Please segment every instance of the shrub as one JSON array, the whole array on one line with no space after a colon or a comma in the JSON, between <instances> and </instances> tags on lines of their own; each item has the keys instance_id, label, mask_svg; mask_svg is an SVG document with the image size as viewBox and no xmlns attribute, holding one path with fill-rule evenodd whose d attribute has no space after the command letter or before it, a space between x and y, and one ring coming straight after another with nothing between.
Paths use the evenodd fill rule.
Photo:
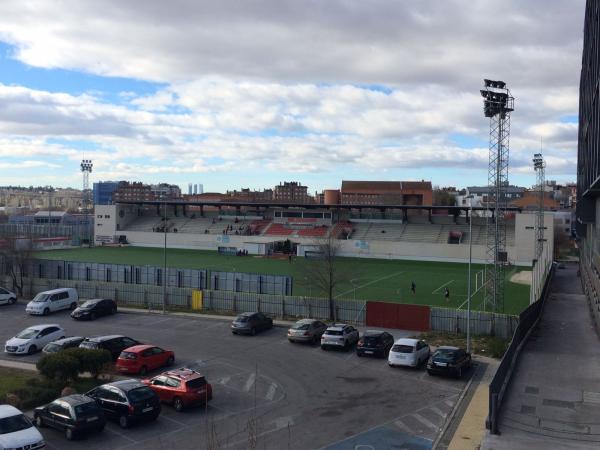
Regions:
<instances>
[{"instance_id":1,"label":"shrub","mask_svg":"<svg viewBox=\"0 0 600 450\"><path fill-rule=\"evenodd\" d=\"M41 374L49 380L57 381L61 380L64 381L75 380L80 372L80 363L78 359L63 352L59 352L53 354L45 355L37 362L36 367Z\"/></svg>"},{"instance_id":2,"label":"shrub","mask_svg":"<svg viewBox=\"0 0 600 450\"><path fill-rule=\"evenodd\" d=\"M72 395L77 393L77 392L73 387L69 386L65 386L62 390L60 396L61 394L61 397Z\"/></svg>"},{"instance_id":3,"label":"shrub","mask_svg":"<svg viewBox=\"0 0 600 450\"><path fill-rule=\"evenodd\" d=\"M28 409L48 403L56 399L60 390L52 386L52 383L45 382L47 383L39 382L41 383L33 383L25 388L19 389L14 393L20 401L18 407L21 409Z\"/></svg>"},{"instance_id":4,"label":"shrub","mask_svg":"<svg viewBox=\"0 0 600 450\"><path fill-rule=\"evenodd\" d=\"M70 348L61 353L75 358L79 363L79 373L88 372L95 378L97 378L99 374L107 370L112 360L110 352L106 350L99 349Z\"/></svg>"},{"instance_id":5,"label":"shrub","mask_svg":"<svg viewBox=\"0 0 600 450\"><path fill-rule=\"evenodd\" d=\"M498 359L502 358L508 346L508 341L504 339L496 337L491 337L489 344L490 356Z\"/></svg>"}]
</instances>

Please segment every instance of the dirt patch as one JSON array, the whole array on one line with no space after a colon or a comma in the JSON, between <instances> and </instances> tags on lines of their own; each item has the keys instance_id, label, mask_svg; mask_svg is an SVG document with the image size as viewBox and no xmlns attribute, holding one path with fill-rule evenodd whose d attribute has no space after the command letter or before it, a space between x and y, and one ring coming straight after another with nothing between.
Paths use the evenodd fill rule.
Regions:
<instances>
[{"instance_id":1,"label":"dirt patch","mask_svg":"<svg viewBox=\"0 0 600 450\"><path fill-rule=\"evenodd\" d=\"M531 285L532 276L532 272L530 271L523 270L512 275L510 279L511 282L521 284L527 285Z\"/></svg>"}]
</instances>

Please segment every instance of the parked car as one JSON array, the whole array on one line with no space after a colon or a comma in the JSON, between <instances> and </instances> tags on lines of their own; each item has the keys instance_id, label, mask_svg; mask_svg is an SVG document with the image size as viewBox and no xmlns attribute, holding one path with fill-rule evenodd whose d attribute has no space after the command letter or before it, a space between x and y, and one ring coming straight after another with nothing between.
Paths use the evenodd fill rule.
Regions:
<instances>
[{"instance_id":1,"label":"parked car","mask_svg":"<svg viewBox=\"0 0 600 450\"><path fill-rule=\"evenodd\" d=\"M3 304L14 304L16 301L16 294L4 288L0 287L0 305Z\"/></svg>"},{"instance_id":2,"label":"parked car","mask_svg":"<svg viewBox=\"0 0 600 450\"><path fill-rule=\"evenodd\" d=\"M381 357L386 357L394 344L394 338L389 332L374 330L367 330L358 341L356 349L357 356L371 355Z\"/></svg>"},{"instance_id":3,"label":"parked car","mask_svg":"<svg viewBox=\"0 0 600 450\"><path fill-rule=\"evenodd\" d=\"M321 338L321 348L325 350L332 347L348 349L352 345L356 343L359 339L359 332L353 326L342 324L337 324L330 326L326 329Z\"/></svg>"},{"instance_id":4,"label":"parked car","mask_svg":"<svg viewBox=\"0 0 600 450\"><path fill-rule=\"evenodd\" d=\"M115 301L111 299L91 299L86 301L71 313L71 317L76 320L94 320L98 317L102 316L115 314L117 311L117 305Z\"/></svg>"},{"instance_id":5,"label":"parked car","mask_svg":"<svg viewBox=\"0 0 600 450\"><path fill-rule=\"evenodd\" d=\"M437 348L430 358L427 365L427 371L429 375L434 375L438 374L447 375L453 375L460 379L464 371L468 369L471 365L471 354L457 347L449 346L442 346Z\"/></svg>"},{"instance_id":6,"label":"parked car","mask_svg":"<svg viewBox=\"0 0 600 450\"><path fill-rule=\"evenodd\" d=\"M65 309L69 309L73 310L77 307L78 295L76 288L62 288L38 293L26 306L26 313L33 315L47 315L50 313Z\"/></svg>"},{"instance_id":7,"label":"parked car","mask_svg":"<svg viewBox=\"0 0 600 450\"><path fill-rule=\"evenodd\" d=\"M159 397L154 391L144 384L137 380L132 379L128 379L105 384L97 387L86 393L85 395L93 398L99 405L108 419L116 420L121 427L125 428L129 427L132 423L144 420L155 420L161 412L161 407Z\"/></svg>"},{"instance_id":8,"label":"parked car","mask_svg":"<svg viewBox=\"0 0 600 450\"><path fill-rule=\"evenodd\" d=\"M325 330L327 329L327 325L320 321L312 319L303 319L296 322L292 327L288 329L287 337L290 342L305 342L318 343Z\"/></svg>"},{"instance_id":9,"label":"parked car","mask_svg":"<svg viewBox=\"0 0 600 450\"><path fill-rule=\"evenodd\" d=\"M83 340L79 346L80 348L95 349L103 349L107 350L111 353L113 361L115 362L124 349L142 344L140 342L128 337L120 335L107 335L105 336L101 336L89 337Z\"/></svg>"},{"instance_id":10,"label":"parked car","mask_svg":"<svg viewBox=\"0 0 600 450\"><path fill-rule=\"evenodd\" d=\"M32 354L42 349L48 343L65 337L65 331L59 324L42 324L29 327L23 330L14 337L5 342L5 353L18 354Z\"/></svg>"},{"instance_id":11,"label":"parked car","mask_svg":"<svg viewBox=\"0 0 600 450\"><path fill-rule=\"evenodd\" d=\"M34 421L39 428L46 426L54 428L65 433L65 436L69 441L79 437L87 436L90 432L100 432L105 428L106 420L103 411L93 398L79 394L75 394L59 398L46 405L38 407L34 410Z\"/></svg>"},{"instance_id":12,"label":"parked car","mask_svg":"<svg viewBox=\"0 0 600 450\"><path fill-rule=\"evenodd\" d=\"M260 312L246 312L237 316L231 325L231 330L233 334L239 334L239 333L255 335L259 331L273 328L273 320Z\"/></svg>"},{"instance_id":13,"label":"parked car","mask_svg":"<svg viewBox=\"0 0 600 450\"><path fill-rule=\"evenodd\" d=\"M429 359L430 355L430 346L421 340L410 338L401 338L395 342L388 356L388 362L389 366L401 366L418 367Z\"/></svg>"},{"instance_id":14,"label":"parked car","mask_svg":"<svg viewBox=\"0 0 600 450\"><path fill-rule=\"evenodd\" d=\"M78 347L85 338L78 336L70 336L49 343L44 346L42 350L44 354L49 354L58 352L64 350L68 348Z\"/></svg>"},{"instance_id":15,"label":"parked car","mask_svg":"<svg viewBox=\"0 0 600 450\"><path fill-rule=\"evenodd\" d=\"M131 373L138 373L143 376L149 371L166 366L171 366L174 362L175 356L173 351L169 350L165 350L159 347L144 344L134 346L123 350L116 361L116 367L120 372Z\"/></svg>"},{"instance_id":16,"label":"parked car","mask_svg":"<svg viewBox=\"0 0 600 450\"><path fill-rule=\"evenodd\" d=\"M149 379L141 380L147 385L159 396L161 402L171 404L179 412L187 407L195 405L204 405L212 399L212 387L201 373L187 368L181 368L168 371Z\"/></svg>"},{"instance_id":17,"label":"parked car","mask_svg":"<svg viewBox=\"0 0 600 450\"><path fill-rule=\"evenodd\" d=\"M45 448L45 442L39 431L35 428L30 420L18 409L10 405L0 405L0 449L22 449L35 450Z\"/></svg>"}]
</instances>

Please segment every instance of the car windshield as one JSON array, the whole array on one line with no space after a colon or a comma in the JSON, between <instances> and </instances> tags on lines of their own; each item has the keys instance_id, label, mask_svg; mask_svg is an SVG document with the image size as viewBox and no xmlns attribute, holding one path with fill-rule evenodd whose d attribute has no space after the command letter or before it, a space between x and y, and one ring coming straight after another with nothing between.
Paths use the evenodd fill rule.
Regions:
<instances>
[{"instance_id":1,"label":"car windshield","mask_svg":"<svg viewBox=\"0 0 600 450\"><path fill-rule=\"evenodd\" d=\"M11 433L30 428L32 427L32 424L26 416L22 414L11 416L0 419L0 435L5 434Z\"/></svg>"},{"instance_id":2,"label":"car windshield","mask_svg":"<svg viewBox=\"0 0 600 450\"><path fill-rule=\"evenodd\" d=\"M90 309L94 307L98 302L96 301L87 301L81 305L80 308L85 309Z\"/></svg>"},{"instance_id":3,"label":"car windshield","mask_svg":"<svg viewBox=\"0 0 600 450\"><path fill-rule=\"evenodd\" d=\"M249 318L247 317L249 316L245 316L241 315L239 316L237 316L236 321L239 322L247 322Z\"/></svg>"},{"instance_id":4,"label":"car windshield","mask_svg":"<svg viewBox=\"0 0 600 450\"><path fill-rule=\"evenodd\" d=\"M311 326L307 323L297 323L292 326L292 329L297 330L308 330L310 327Z\"/></svg>"},{"instance_id":5,"label":"car windshield","mask_svg":"<svg viewBox=\"0 0 600 450\"><path fill-rule=\"evenodd\" d=\"M188 388L198 388L203 386L206 385L206 379L203 377L193 379L189 380L185 383Z\"/></svg>"},{"instance_id":6,"label":"car windshield","mask_svg":"<svg viewBox=\"0 0 600 450\"><path fill-rule=\"evenodd\" d=\"M75 413L76 417L81 417L83 416L99 414L100 412L99 405L98 407L97 403L92 401L87 403L80 404L75 406Z\"/></svg>"},{"instance_id":7,"label":"car windshield","mask_svg":"<svg viewBox=\"0 0 600 450\"><path fill-rule=\"evenodd\" d=\"M33 329L25 329L18 334L17 333L16 338L23 339L30 339L35 337L39 332L39 330Z\"/></svg>"},{"instance_id":8,"label":"car windshield","mask_svg":"<svg viewBox=\"0 0 600 450\"><path fill-rule=\"evenodd\" d=\"M327 330L326 329L325 334L330 335L339 336L343 335L343 332L340 330Z\"/></svg>"},{"instance_id":9,"label":"car windshield","mask_svg":"<svg viewBox=\"0 0 600 450\"><path fill-rule=\"evenodd\" d=\"M364 344L367 345L376 345L379 343L380 339L379 337L373 336L365 336L363 339Z\"/></svg>"},{"instance_id":10,"label":"car windshield","mask_svg":"<svg viewBox=\"0 0 600 450\"><path fill-rule=\"evenodd\" d=\"M138 402L151 399L155 396L154 392L149 388L144 386L130 390L127 394L128 397L131 402Z\"/></svg>"},{"instance_id":11,"label":"car windshield","mask_svg":"<svg viewBox=\"0 0 600 450\"><path fill-rule=\"evenodd\" d=\"M439 360L450 361L454 359L456 352L455 350L449 349L439 349L433 354L433 358Z\"/></svg>"},{"instance_id":12,"label":"car windshield","mask_svg":"<svg viewBox=\"0 0 600 450\"><path fill-rule=\"evenodd\" d=\"M54 343L50 343L45 346L44 349L45 352L57 352L61 350L63 348L59 345Z\"/></svg>"},{"instance_id":13,"label":"car windshield","mask_svg":"<svg viewBox=\"0 0 600 450\"><path fill-rule=\"evenodd\" d=\"M407 353L413 353L414 348L411 346L407 345L403 345L397 344L392 347L392 352Z\"/></svg>"},{"instance_id":14,"label":"car windshield","mask_svg":"<svg viewBox=\"0 0 600 450\"><path fill-rule=\"evenodd\" d=\"M44 302L48 299L49 295L47 294L39 293L41 294L38 294L34 297L33 302Z\"/></svg>"}]
</instances>

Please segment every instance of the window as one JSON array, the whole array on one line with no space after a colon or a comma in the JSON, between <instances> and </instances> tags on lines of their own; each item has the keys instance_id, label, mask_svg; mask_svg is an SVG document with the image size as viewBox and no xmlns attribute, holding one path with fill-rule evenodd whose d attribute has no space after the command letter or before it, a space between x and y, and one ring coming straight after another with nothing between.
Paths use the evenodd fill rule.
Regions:
<instances>
[{"instance_id":1,"label":"window","mask_svg":"<svg viewBox=\"0 0 600 450\"><path fill-rule=\"evenodd\" d=\"M60 403L52 403L49 407L49 412L53 414L63 416L70 417L70 413L68 407Z\"/></svg>"},{"instance_id":2,"label":"window","mask_svg":"<svg viewBox=\"0 0 600 450\"><path fill-rule=\"evenodd\" d=\"M160 348L156 347L150 349L152 354L155 355L164 353L164 350Z\"/></svg>"},{"instance_id":3,"label":"window","mask_svg":"<svg viewBox=\"0 0 600 450\"><path fill-rule=\"evenodd\" d=\"M158 376L152 380L152 385L161 386L165 386L166 384L166 377L162 376Z\"/></svg>"},{"instance_id":4,"label":"window","mask_svg":"<svg viewBox=\"0 0 600 450\"><path fill-rule=\"evenodd\" d=\"M176 388L180 387L181 382L179 380L172 378L167 378L166 383L167 386Z\"/></svg>"},{"instance_id":5,"label":"window","mask_svg":"<svg viewBox=\"0 0 600 450\"><path fill-rule=\"evenodd\" d=\"M127 346L128 347L134 346L138 343L132 339L127 337L123 337L121 340L122 344Z\"/></svg>"},{"instance_id":6,"label":"window","mask_svg":"<svg viewBox=\"0 0 600 450\"><path fill-rule=\"evenodd\" d=\"M110 218L110 215L104 215L104 218L108 218L106 219Z\"/></svg>"}]
</instances>

